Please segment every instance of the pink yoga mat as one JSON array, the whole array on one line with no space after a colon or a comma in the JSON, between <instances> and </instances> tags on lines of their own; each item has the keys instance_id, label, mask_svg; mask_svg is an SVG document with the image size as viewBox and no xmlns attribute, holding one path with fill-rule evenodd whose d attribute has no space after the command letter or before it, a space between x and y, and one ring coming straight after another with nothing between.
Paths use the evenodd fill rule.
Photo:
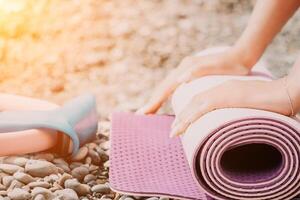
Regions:
<instances>
[{"instance_id":1,"label":"pink yoga mat","mask_svg":"<svg viewBox=\"0 0 300 200\"><path fill-rule=\"evenodd\" d=\"M111 140L111 153L110 184L112 189L121 193L146 196L164 196L181 199L196 199L201 200L218 199L251 200L278 199L282 200L291 199L300 193L300 169L299 165L300 157L300 121L282 115L266 111L242 108L227 108L213 111L205 115L192 124L181 137L169 138L170 128L174 117L155 115L145 116L126 113L113 114ZM245 77L237 76L211 76L199 79L190 83L182 85L175 93L172 100L172 104L175 115L179 113L195 94L208 89L229 79L270 81L270 79L258 73L254 75Z\"/></svg>"}]
</instances>

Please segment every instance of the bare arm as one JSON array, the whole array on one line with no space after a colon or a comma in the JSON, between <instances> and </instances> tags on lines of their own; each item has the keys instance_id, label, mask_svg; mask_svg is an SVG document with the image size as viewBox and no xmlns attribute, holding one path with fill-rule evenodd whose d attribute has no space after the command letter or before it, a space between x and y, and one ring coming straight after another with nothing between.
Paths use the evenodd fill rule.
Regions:
<instances>
[{"instance_id":1,"label":"bare arm","mask_svg":"<svg viewBox=\"0 0 300 200\"><path fill-rule=\"evenodd\" d=\"M179 66L170 73L155 89L150 99L142 108L138 110L138 113L144 114L155 113L179 85L183 82L190 81L197 78L208 75L221 74L246 75L251 69L261 56L266 48L275 36L298 8L300 4L300 0L258 0L256 4L250 20L245 30L240 38L236 42L233 47L223 52L208 56L189 56L183 59Z\"/></svg>"},{"instance_id":2,"label":"bare arm","mask_svg":"<svg viewBox=\"0 0 300 200\"><path fill-rule=\"evenodd\" d=\"M251 68L258 60L261 56L269 44L276 35L282 28L286 23L292 15L293 15L300 5L300 1L298 0L258 0L255 6L254 10L250 19L247 26L242 35L237 41L234 46L235 50L240 56L242 58L245 65Z\"/></svg>"}]
</instances>

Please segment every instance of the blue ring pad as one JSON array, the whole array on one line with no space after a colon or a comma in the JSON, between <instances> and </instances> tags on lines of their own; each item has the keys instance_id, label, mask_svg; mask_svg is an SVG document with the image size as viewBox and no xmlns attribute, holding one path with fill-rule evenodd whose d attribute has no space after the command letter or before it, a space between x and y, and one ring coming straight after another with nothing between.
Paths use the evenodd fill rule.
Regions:
<instances>
[{"instance_id":1,"label":"blue ring pad","mask_svg":"<svg viewBox=\"0 0 300 200\"><path fill-rule=\"evenodd\" d=\"M0 112L0 134L3 133L18 131L22 131L30 129L34 129L45 128L55 130L60 132L67 136L72 140L73 144L72 155L75 155L81 145L95 138L98 127L97 113L96 108L96 101L94 95L84 95L73 99L65 104L61 107L54 110L46 111L6 111Z\"/></svg>"}]
</instances>

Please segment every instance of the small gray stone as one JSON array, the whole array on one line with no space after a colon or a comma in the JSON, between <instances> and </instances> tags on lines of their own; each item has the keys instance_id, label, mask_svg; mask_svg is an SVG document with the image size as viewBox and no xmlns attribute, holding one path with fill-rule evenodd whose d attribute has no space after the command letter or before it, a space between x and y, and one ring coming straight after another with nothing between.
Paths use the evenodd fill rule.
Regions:
<instances>
[{"instance_id":1,"label":"small gray stone","mask_svg":"<svg viewBox=\"0 0 300 200\"><path fill-rule=\"evenodd\" d=\"M151 197L149 198L145 199L147 200L159 200L159 198L155 197Z\"/></svg>"},{"instance_id":2,"label":"small gray stone","mask_svg":"<svg viewBox=\"0 0 300 200\"><path fill-rule=\"evenodd\" d=\"M69 173L71 171L69 167L69 166L63 164L57 163L59 164L55 164L58 168L63 170L63 174L64 172Z\"/></svg>"},{"instance_id":3,"label":"small gray stone","mask_svg":"<svg viewBox=\"0 0 300 200\"><path fill-rule=\"evenodd\" d=\"M60 158L55 158L52 162L55 164L62 164L68 166L68 164L64 159Z\"/></svg>"},{"instance_id":4,"label":"small gray stone","mask_svg":"<svg viewBox=\"0 0 300 200\"><path fill-rule=\"evenodd\" d=\"M51 175L44 177L44 181L46 182L53 183L58 180L59 180L59 177L55 174L51 174Z\"/></svg>"},{"instance_id":5,"label":"small gray stone","mask_svg":"<svg viewBox=\"0 0 300 200\"><path fill-rule=\"evenodd\" d=\"M51 186L48 182L40 181L34 181L36 182L32 182L27 185L31 188L39 187L46 188L47 188L47 189L51 187Z\"/></svg>"},{"instance_id":6,"label":"small gray stone","mask_svg":"<svg viewBox=\"0 0 300 200\"><path fill-rule=\"evenodd\" d=\"M110 188L108 184L99 184L97 185L96 185L91 188L92 192L100 193L103 194L110 193L111 189L110 191Z\"/></svg>"},{"instance_id":7,"label":"small gray stone","mask_svg":"<svg viewBox=\"0 0 300 200\"><path fill-rule=\"evenodd\" d=\"M71 173L73 177L79 179L77 180L82 181L84 177L88 174L89 174L89 171L87 167L81 166L79 167L77 167L73 169Z\"/></svg>"},{"instance_id":8,"label":"small gray stone","mask_svg":"<svg viewBox=\"0 0 300 200\"><path fill-rule=\"evenodd\" d=\"M3 161L4 164L10 164L17 165L21 167L24 167L26 163L28 160L27 158L15 156L9 156L11 157L6 157Z\"/></svg>"},{"instance_id":9,"label":"small gray stone","mask_svg":"<svg viewBox=\"0 0 300 200\"><path fill-rule=\"evenodd\" d=\"M82 160L87 156L88 152L88 147L84 146L80 148L74 157L72 157L72 160L75 161L80 161Z\"/></svg>"},{"instance_id":10,"label":"small gray stone","mask_svg":"<svg viewBox=\"0 0 300 200\"><path fill-rule=\"evenodd\" d=\"M101 163L101 159L98 153L95 151L91 149L90 148L88 153L89 157L91 157L93 165L94 164L99 165Z\"/></svg>"},{"instance_id":11,"label":"small gray stone","mask_svg":"<svg viewBox=\"0 0 300 200\"><path fill-rule=\"evenodd\" d=\"M5 187L8 188L13 180L16 179L12 176L5 176L4 178L3 176L2 182Z\"/></svg>"},{"instance_id":12,"label":"small gray stone","mask_svg":"<svg viewBox=\"0 0 300 200\"><path fill-rule=\"evenodd\" d=\"M84 178L83 182L86 183L88 183L92 181L97 179L97 177L95 175L91 174L87 174Z\"/></svg>"},{"instance_id":13,"label":"small gray stone","mask_svg":"<svg viewBox=\"0 0 300 200\"><path fill-rule=\"evenodd\" d=\"M33 159L38 160L45 160L50 162L54 159L54 155L50 153L39 153L41 154L36 154L33 158Z\"/></svg>"},{"instance_id":14,"label":"small gray stone","mask_svg":"<svg viewBox=\"0 0 300 200\"><path fill-rule=\"evenodd\" d=\"M61 196L63 200L77 200L79 199L77 194L74 190L70 189L66 188L68 189L58 190L53 193L57 196Z\"/></svg>"},{"instance_id":15,"label":"small gray stone","mask_svg":"<svg viewBox=\"0 0 300 200\"><path fill-rule=\"evenodd\" d=\"M30 175L23 172L15 172L17 173L13 173L15 174L13 175L15 179L25 184L27 184L36 180L31 176Z\"/></svg>"},{"instance_id":16,"label":"small gray stone","mask_svg":"<svg viewBox=\"0 0 300 200\"><path fill-rule=\"evenodd\" d=\"M0 200L12 200L8 197L4 197L0 196Z\"/></svg>"},{"instance_id":17,"label":"small gray stone","mask_svg":"<svg viewBox=\"0 0 300 200\"><path fill-rule=\"evenodd\" d=\"M73 162L70 164L70 168L73 169L77 167L79 167L83 165L82 163L78 162Z\"/></svg>"},{"instance_id":18,"label":"small gray stone","mask_svg":"<svg viewBox=\"0 0 300 200\"><path fill-rule=\"evenodd\" d=\"M39 194L35 196L34 199L35 200L46 200L46 198L41 194Z\"/></svg>"},{"instance_id":19,"label":"small gray stone","mask_svg":"<svg viewBox=\"0 0 300 200\"><path fill-rule=\"evenodd\" d=\"M5 190L6 188L4 185L0 184L0 190Z\"/></svg>"},{"instance_id":20,"label":"small gray stone","mask_svg":"<svg viewBox=\"0 0 300 200\"><path fill-rule=\"evenodd\" d=\"M13 180L10 185L8 189L6 190L9 191L10 191L14 189L15 188L20 188L24 186L24 184L16 180Z\"/></svg>"},{"instance_id":21,"label":"small gray stone","mask_svg":"<svg viewBox=\"0 0 300 200\"><path fill-rule=\"evenodd\" d=\"M91 190L89 185L85 184L80 184L80 185L75 187L74 189L77 193L79 196L84 196L92 192L91 191Z\"/></svg>"},{"instance_id":22,"label":"small gray stone","mask_svg":"<svg viewBox=\"0 0 300 200\"><path fill-rule=\"evenodd\" d=\"M26 163L25 167L25 171L31 175L35 177L44 177L51 174L57 174L58 172L58 171L57 167L53 164L47 161L37 160L30 160Z\"/></svg>"},{"instance_id":23,"label":"small gray stone","mask_svg":"<svg viewBox=\"0 0 300 200\"><path fill-rule=\"evenodd\" d=\"M74 179L69 179L65 180L64 184L65 188L69 188L72 189L79 185L80 185L80 184L77 179L76 179L72 178Z\"/></svg>"},{"instance_id":24,"label":"small gray stone","mask_svg":"<svg viewBox=\"0 0 300 200\"><path fill-rule=\"evenodd\" d=\"M65 184L65 188L69 188L74 190L79 196L83 196L90 193L90 186L86 185L87 184L82 184L77 181L77 179L68 179L67 181L66 179L64 186Z\"/></svg>"},{"instance_id":25,"label":"small gray stone","mask_svg":"<svg viewBox=\"0 0 300 200\"><path fill-rule=\"evenodd\" d=\"M38 194L42 194L46 199L50 199L54 196L53 195L50 190L49 190L45 188L39 187L37 187L33 189L31 193L33 197L37 196Z\"/></svg>"},{"instance_id":26,"label":"small gray stone","mask_svg":"<svg viewBox=\"0 0 300 200\"><path fill-rule=\"evenodd\" d=\"M159 200L169 200L169 198L167 197L160 197Z\"/></svg>"},{"instance_id":27,"label":"small gray stone","mask_svg":"<svg viewBox=\"0 0 300 200\"><path fill-rule=\"evenodd\" d=\"M100 147L105 150L111 149L110 148L110 141L108 141L110 140L106 141L100 144Z\"/></svg>"},{"instance_id":28,"label":"small gray stone","mask_svg":"<svg viewBox=\"0 0 300 200\"><path fill-rule=\"evenodd\" d=\"M56 190L61 190L64 188L62 186L55 182L54 184L53 182L53 185L50 189L51 192L58 191Z\"/></svg>"},{"instance_id":29,"label":"small gray stone","mask_svg":"<svg viewBox=\"0 0 300 200\"><path fill-rule=\"evenodd\" d=\"M24 171L24 168L21 167L16 165L8 164L0 164L0 170L8 174L13 174L18 171Z\"/></svg>"},{"instance_id":30,"label":"small gray stone","mask_svg":"<svg viewBox=\"0 0 300 200\"><path fill-rule=\"evenodd\" d=\"M58 183L60 186L64 186L65 181L68 179L72 179L72 176L70 174L64 173L60 178L58 181Z\"/></svg>"},{"instance_id":31,"label":"small gray stone","mask_svg":"<svg viewBox=\"0 0 300 200\"><path fill-rule=\"evenodd\" d=\"M26 190L18 188L14 188L12 191L8 192L8 197L13 200L26 200L31 198L31 195Z\"/></svg>"}]
</instances>

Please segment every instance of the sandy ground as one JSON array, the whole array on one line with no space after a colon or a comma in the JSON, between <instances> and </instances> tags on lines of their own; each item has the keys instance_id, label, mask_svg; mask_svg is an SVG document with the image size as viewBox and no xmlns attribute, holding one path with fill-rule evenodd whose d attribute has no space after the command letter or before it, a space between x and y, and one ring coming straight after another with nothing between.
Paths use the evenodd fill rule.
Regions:
<instances>
[{"instance_id":1,"label":"sandy ground","mask_svg":"<svg viewBox=\"0 0 300 200\"><path fill-rule=\"evenodd\" d=\"M253 1L233 0L154 0L150 1L130 0L96 0L74 1L44 0L37 1L31 0L25 0L8 3L0 3L0 91L41 98L60 103L82 93L94 93L97 97L98 110L102 119L106 119L114 110L131 111L137 109L148 99L154 86L173 68L178 64L183 57L206 48L221 45L231 45L238 37L245 27L253 6ZM300 52L300 12L289 22L268 49L264 56L269 63L269 67L276 77L282 76L293 63Z\"/></svg>"}]
</instances>

